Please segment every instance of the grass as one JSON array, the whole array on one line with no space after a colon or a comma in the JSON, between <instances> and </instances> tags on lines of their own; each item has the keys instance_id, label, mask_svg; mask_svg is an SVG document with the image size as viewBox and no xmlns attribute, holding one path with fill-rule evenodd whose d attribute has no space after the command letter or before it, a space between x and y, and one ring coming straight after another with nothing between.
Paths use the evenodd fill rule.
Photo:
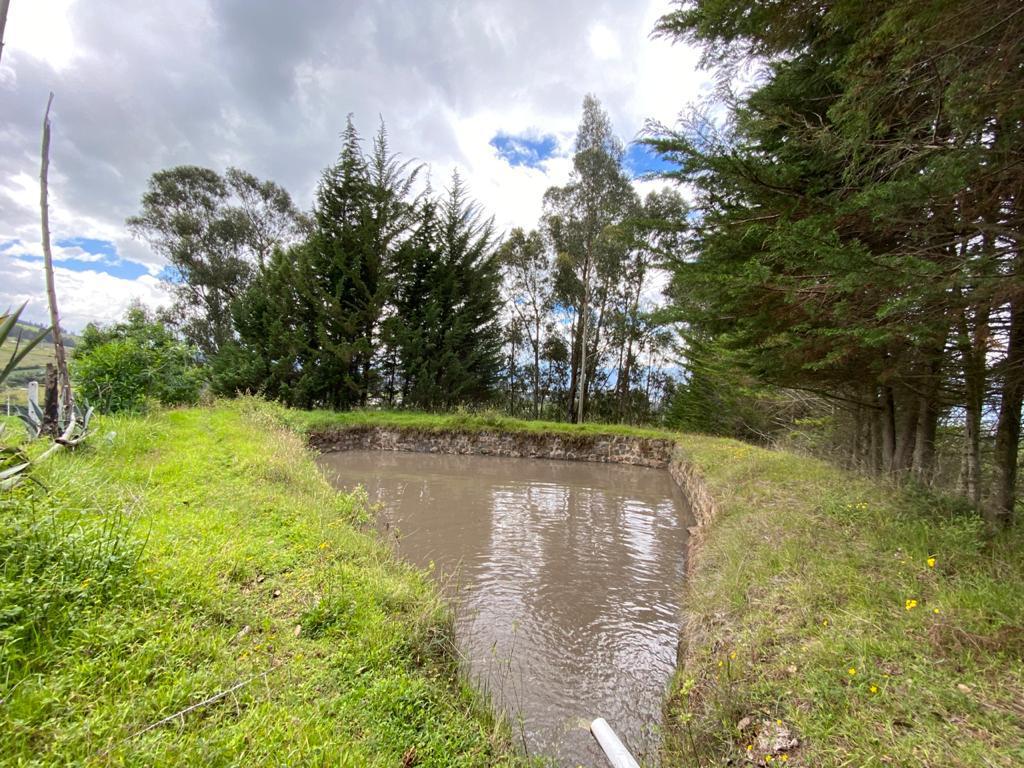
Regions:
<instances>
[{"instance_id":1,"label":"grass","mask_svg":"<svg viewBox=\"0 0 1024 768\"><path fill-rule=\"evenodd\" d=\"M681 450L699 467L719 505L719 517L705 533L684 595L688 645L666 708L669 764L692 766L733 764L823 766L1020 766L1024 762L1024 537L1020 529L990 539L977 517L951 502L909 490L897 491L806 458L712 438L680 436ZM777 749L768 742L788 743L796 738L797 746Z\"/></svg>"},{"instance_id":2,"label":"grass","mask_svg":"<svg viewBox=\"0 0 1024 768\"><path fill-rule=\"evenodd\" d=\"M210 408L169 411L144 417L104 418L87 446L50 460L36 472L47 492L28 484L0 501L0 765L205 765L462 766L515 764L507 730L459 677L452 645L450 616L426 576L398 562L363 527L365 504L359 497L336 493L322 478L299 437L250 400Z\"/></svg>"},{"instance_id":3,"label":"grass","mask_svg":"<svg viewBox=\"0 0 1024 768\"><path fill-rule=\"evenodd\" d=\"M671 437L703 475L719 506L719 517L703 532L684 595L686 644L665 708L665 765L692 768L715 765L874 766L1014 766L1024 764L1024 531L989 537L976 517L951 502L909 490L898 491L794 454L762 450L732 441L639 428L526 422L486 414L302 413L242 400L217 406L103 420L89 445L46 463L38 476L49 492L27 485L0 503L0 764L417 765L515 765L507 730L457 675L449 616L426 576L396 562L363 528L363 501L329 489L306 453L301 434L313 430L374 425L429 430L497 430Z\"/></svg>"},{"instance_id":4,"label":"grass","mask_svg":"<svg viewBox=\"0 0 1024 768\"><path fill-rule=\"evenodd\" d=\"M677 434L663 429L625 425L594 423L574 424L566 422L537 421L511 418L494 412L427 413L406 411L356 410L347 412L317 411L288 411L283 417L288 424L302 431L309 431L363 427L387 427L437 432L450 431L482 431L550 433L585 436L608 435L622 435L642 438L675 439Z\"/></svg>"}]
</instances>

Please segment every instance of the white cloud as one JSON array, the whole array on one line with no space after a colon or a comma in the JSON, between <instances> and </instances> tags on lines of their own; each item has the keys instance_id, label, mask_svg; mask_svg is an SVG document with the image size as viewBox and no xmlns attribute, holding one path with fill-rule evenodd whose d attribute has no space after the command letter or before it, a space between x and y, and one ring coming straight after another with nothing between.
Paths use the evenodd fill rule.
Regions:
<instances>
[{"instance_id":1,"label":"white cloud","mask_svg":"<svg viewBox=\"0 0 1024 768\"><path fill-rule=\"evenodd\" d=\"M168 299L164 285L154 277L147 275L135 280L126 280L92 270L74 271L55 264L54 277L63 326L76 332L92 321L109 322L120 318L131 303L136 300L151 308L167 304ZM42 263L4 255L0 257L0 268L3 274L3 282L0 286L0 308L15 307L28 302L24 315L27 320L49 323Z\"/></svg>"},{"instance_id":2,"label":"white cloud","mask_svg":"<svg viewBox=\"0 0 1024 768\"><path fill-rule=\"evenodd\" d=\"M697 53L649 36L656 19L671 8L669 1L593 0L481 0L477 2L396 0L384 5L368 0L251 3L244 0L180 0L174 3L140 3L136 0L13 0L0 73L0 243L16 239L38 253L38 157L40 123L48 90L56 91L51 159L50 212L53 241L80 236L111 241L121 257L145 264L151 274L135 282L79 271L62 278L70 286L111 300L68 299L80 318L114 319L135 289L146 302L156 300L162 259L128 234L123 221L135 212L150 173L176 164L191 163L218 168L233 164L285 185L302 208L310 206L320 170L336 158L346 115L352 112L367 139L384 116L394 151L431 164L434 188L444 187L452 170L458 167L473 194L494 215L499 228L537 225L544 190L568 179L570 149L585 92L598 95L625 140L632 139L648 117L667 122L708 88L708 77L696 71ZM510 166L489 143L497 133L557 136L561 150L537 167ZM46 306L40 281L27 281L17 261L0 255L0 303L37 289L32 305Z\"/></svg>"},{"instance_id":3,"label":"white cloud","mask_svg":"<svg viewBox=\"0 0 1024 768\"><path fill-rule=\"evenodd\" d=\"M602 23L595 23L590 27L588 38L590 49L594 56L601 60L615 60L621 58L622 52L617 36L609 27Z\"/></svg>"}]
</instances>

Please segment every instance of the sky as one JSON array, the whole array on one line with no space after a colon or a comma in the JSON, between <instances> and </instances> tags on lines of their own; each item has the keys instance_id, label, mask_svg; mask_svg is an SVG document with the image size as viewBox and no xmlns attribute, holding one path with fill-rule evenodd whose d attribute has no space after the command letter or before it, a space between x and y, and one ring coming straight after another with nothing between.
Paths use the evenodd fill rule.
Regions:
<instances>
[{"instance_id":1,"label":"sky","mask_svg":"<svg viewBox=\"0 0 1024 768\"><path fill-rule=\"evenodd\" d=\"M428 164L434 188L442 187L457 169L501 230L537 224L544 190L568 180L573 139L585 93L598 96L623 141L635 139L649 118L668 124L713 88L709 74L699 69L697 51L650 36L657 18L671 8L668 0L457 1L421 0L194 0L154 3L131 0L11 0L0 67L0 288L0 310L29 301L24 317L39 321L47 318L39 227L39 148L42 117L49 91L54 91L49 192L51 230L63 326L77 331L90 321L115 321L134 299L154 307L168 301L159 278L164 261L126 231L125 218L135 213L150 174L163 168L190 163L222 171L233 165L283 185L301 208L310 209L319 173L338 156L341 131L349 112L367 141L384 119L394 152ZM638 176L654 167L641 147L627 151L626 167ZM662 184L637 179L640 191Z\"/></svg>"}]
</instances>

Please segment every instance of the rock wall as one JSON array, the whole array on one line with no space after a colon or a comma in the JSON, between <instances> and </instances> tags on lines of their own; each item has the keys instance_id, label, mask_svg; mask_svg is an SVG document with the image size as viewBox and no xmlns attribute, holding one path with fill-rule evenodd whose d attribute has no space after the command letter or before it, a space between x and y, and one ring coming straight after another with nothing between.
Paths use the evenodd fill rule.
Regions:
<instances>
[{"instance_id":1,"label":"rock wall","mask_svg":"<svg viewBox=\"0 0 1024 768\"><path fill-rule=\"evenodd\" d=\"M314 432L309 438L310 445L323 452L363 449L436 453L489 455L517 458L534 458L614 463L660 468L668 467L675 444L671 440L613 435L579 435L552 433L472 431L437 431L374 427L356 427L347 429Z\"/></svg>"}]
</instances>

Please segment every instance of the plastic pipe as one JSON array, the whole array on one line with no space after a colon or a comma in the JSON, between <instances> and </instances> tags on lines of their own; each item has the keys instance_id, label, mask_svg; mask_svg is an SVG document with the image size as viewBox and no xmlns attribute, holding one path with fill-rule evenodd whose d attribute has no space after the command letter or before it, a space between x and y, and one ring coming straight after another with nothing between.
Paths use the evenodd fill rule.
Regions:
<instances>
[{"instance_id":1,"label":"plastic pipe","mask_svg":"<svg viewBox=\"0 0 1024 768\"><path fill-rule=\"evenodd\" d=\"M590 731L604 752L606 757L613 768L639 768L639 765L606 721L602 718L597 718L590 724Z\"/></svg>"}]
</instances>

